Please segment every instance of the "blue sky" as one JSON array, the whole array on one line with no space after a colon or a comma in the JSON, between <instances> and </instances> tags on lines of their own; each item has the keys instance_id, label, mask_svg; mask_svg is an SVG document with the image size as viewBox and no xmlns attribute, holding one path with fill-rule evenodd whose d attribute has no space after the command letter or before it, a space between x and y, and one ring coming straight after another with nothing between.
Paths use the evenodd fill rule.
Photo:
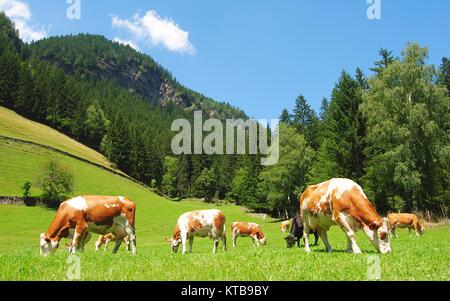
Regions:
<instances>
[{"instance_id":1,"label":"blue sky","mask_svg":"<svg viewBox=\"0 0 450 301\"><path fill-rule=\"evenodd\" d=\"M4 2L22 2L28 4L31 16L26 19L27 25L37 30L42 29L47 36L86 32L104 35L109 39L134 40L141 51L150 55L170 71L183 84L217 100L226 101L241 108L251 116L257 118L277 118L283 108L292 109L297 95L304 94L315 110L319 109L321 99L330 95L332 89L342 70L353 73L358 66L370 75L369 69L378 58L378 48L383 47L393 50L398 55L406 42L413 41L430 48L430 63L439 64L442 56L450 56L450 0L381 0L381 20L368 20L366 13L368 7L367 0L216 0L140 0L129 1L107 0L81 0L81 20L69 20L66 16L67 0L0 0ZM177 26L179 33L188 33L186 38L189 49L157 42L150 43L151 38L160 36L158 32L152 32L151 36L143 34L139 39L123 23L138 25L132 16L138 13L140 19L149 11L153 11L160 20ZM113 16L122 22L120 26L112 26Z\"/></svg>"}]
</instances>

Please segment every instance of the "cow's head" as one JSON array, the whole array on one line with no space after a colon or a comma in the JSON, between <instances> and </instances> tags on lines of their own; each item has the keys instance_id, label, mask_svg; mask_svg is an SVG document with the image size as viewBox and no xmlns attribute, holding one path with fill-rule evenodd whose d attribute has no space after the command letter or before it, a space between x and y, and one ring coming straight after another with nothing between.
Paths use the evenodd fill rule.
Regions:
<instances>
[{"instance_id":1,"label":"cow's head","mask_svg":"<svg viewBox=\"0 0 450 301\"><path fill-rule=\"evenodd\" d=\"M290 248L294 246L297 240L295 236L291 234L288 235L288 236L283 239L285 239L287 244L287 248Z\"/></svg>"},{"instance_id":2,"label":"cow's head","mask_svg":"<svg viewBox=\"0 0 450 301\"><path fill-rule=\"evenodd\" d=\"M170 243L172 252L175 253L178 251L179 246L181 242L181 239L171 238L166 238L166 241Z\"/></svg>"},{"instance_id":3,"label":"cow's head","mask_svg":"<svg viewBox=\"0 0 450 301\"><path fill-rule=\"evenodd\" d=\"M421 236L422 234L423 236L425 229L425 227L420 223L418 223L417 226L418 226L418 230Z\"/></svg>"},{"instance_id":4,"label":"cow's head","mask_svg":"<svg viewBox=\"0 0 450 301\"><path fill-rule=\"evenodd\" d=\"M389 232L389 222L387 218L382 218L380 221L372 223L369 227L371 231L368 232L366 231L372 243L381 254L386 254L391 252Z\"/></svg>"},{"instance_id":5,"label":"cow's head","mask_svg":"<svg viewBox=\"0 0 450 301\"><path fill-rule=\"evenodd\" d=\"M259 240L262 245L266 245L267 243L267 237L266 236L260 239Z\"/></svg>"},{"instance_id":6,"label":"cow's head","mask_svg":"<svg viewBox=\"0 0 450 301\"><path fill-rule=\"evenodd\" d=\"M49 238L44 234L46 233L41 233L40 236L40 255L45 256L47 256L52 254L55 252L59 245L59 243L57 240L53 240Z\"/></svg>"}]
</instances>

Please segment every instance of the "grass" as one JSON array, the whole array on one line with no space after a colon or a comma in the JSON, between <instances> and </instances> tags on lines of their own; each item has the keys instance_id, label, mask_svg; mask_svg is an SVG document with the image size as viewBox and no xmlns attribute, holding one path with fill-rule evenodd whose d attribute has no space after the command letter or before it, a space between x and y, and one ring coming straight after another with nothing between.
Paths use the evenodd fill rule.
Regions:
<instances>
[{"instance_id":1,"label":"grass","mask_svg":"<svg viewBox=\"0 0 450 301\"><path fill-rule=\"evenodd\" d=\"M76 182L74 195L90 194L125 195L137 203L136 227L137 231L138 255L133 256L122 249L115 255L102 251L97 253L93 252L96 235L89 242L84 253L79 255L81 267L81 280L367 280L368 256L376 254L381 261L381 280L450 280L450 225L443 225L428 229L422 238L409 238L406 230L398 230L400 237L392 242L393 254L379 256L363 234L359 232L357 240L364 255L345 254L346 240L341 230L335 227L330 230L330 241L336 251L330 254L324 252L323 242L313 248L313 253L309 254L298 248L287 249L277 221L246 215L239 206L208 204L194 200L176 202L165 199L137 184L107 171L64 155L39 147L0 139L0 195L21 195L21 186L27 179L35 183L42 165L51 157L56 159L72 170ZM46 230L56 211L42 207L31 207L8 205L0 205L0 280L66 280L69 266L64 248L60 248L54 256L45 258L39 256L38 235ZM228 252L223 252L220 248L217 254L211 254L212 242L208 239L195 238L193 253L187 255L171 254L169 246L164 239L170 236L178 216L187 210L217 208L222 210L227 218ZM259 223L268 238L268 245L260 249L254 248L248 238L238 238L238 248L233 250L228 227L234 221L253 221ZM26 134L26 126L27 122L17 117L7 122L2 118L15 113L0 108L0 134L27 139L37 139L41 144L52 130L35 125L36 129ZM33 184L32 194L37 195L41 192ZM77 148L72 144L65 144L66 149ZM51 138L47 143L54 143Z\"/></svg>"},{"instance_id":2,"label":"grass","mask_svg":"<svg viewBox=\"0 0 450 301\"><path fill-rule=\"evenodd\" d=\"M171 253L164 237L169 236L179 213L192 209L216 207L227 213L228 225L234 220L252 220L237 207L232 205L212 206L196 201L174 203L163 200L164 206L158 207L152 206L155 201L138 201L137 223L138 251L137 257L127 253L122 248L116 255L102 251L95 253L93 249L96 236L87 244L86 251L80 255L81 280L275 280L367 280L368 256L374 255L379 256L381 263L381 280L450 280L449 225L430 228L422 238L409 238L406 230L399 230L400 237L392 241L393 253L386 255L378 255L362 233L358 233L357 241L365 254L359 255L347 254L344 234L336 226L330 230L330 240L336 251L330 254L325 252L322 243L312 248L314 253L308 254L297 248L287 249L281 234L278 229L278 223L268 220L253 219L261 224L268 237L268 246L259 249L252 246L249 238L239 238L237 248L233 249L229 236L228 252L222 252L221 245L217 254L211 254L212 240L196 238L192 254L184 255ZM27 207L4 205L0 207L3 217L0 221L0 280L66 280L69 265L66 261L69 255L61 247L54 256L45 258L39 257L38 234L45 229L54 214L53 210L37 207Z\"/></svg>"},{"instance_id":3,"label":"grass","mask_svg":"<svg viewBox=\"0 0 450 301\"><path fill-rule=\"evenodd\" d=\"M111 165L107 158L94 150L59 132L49 127L25 118L10 110L0 106L0 135L28 141L52 147L101 165L106 167L111 168Z\"/></svg>"}]
</instances>

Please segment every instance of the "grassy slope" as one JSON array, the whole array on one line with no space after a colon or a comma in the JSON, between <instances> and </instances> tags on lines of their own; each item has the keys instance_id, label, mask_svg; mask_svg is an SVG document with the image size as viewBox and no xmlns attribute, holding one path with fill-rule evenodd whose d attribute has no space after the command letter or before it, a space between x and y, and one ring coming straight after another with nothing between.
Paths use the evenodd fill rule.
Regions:
<instances>
[{"instance_id":1,"label":"grassy slope","mask_svg":"<svg viewBox=\"0 0 450 301\"><path fill-rule=\"evenodd\" d=\"M44 125L25 118L10 110L0 106L0 135L20 139L37 143L52 147L69 153L106 167L110 167L109 161L101 154L59 132Z\"/></svg>"},{"instance_id":2,"label":"grassy slope","mask_svg":"<svg viewBox=\"0 0 450 301\"><path fill-rule=\"evenodd\" d=\"M308 255L296 248L286 249L278 224L270 220L264 220L246 215L237 206L229 205L218 206L195 201L172 202L156 195L135 183L96 167L57 153L34 146L0 140L0 195L20 195L20 187L26 179L34 180L39 172L39 166L52 157L59 160L73 171L76 181L75 194L87 194L127 195L137 203L137 221L138 255L134 257L122 251L115 255L102 252L95 254L93 250L95 235L88 245L85 253L81 255L81 279L88 280L256 280L347 280L366 279L368 255L375 255L374 250L362 233L358 233L358 241L365 255L356 256L345 253L346 241L343 233L336 227L330 231L330 240L337 252L331 254L323 253L323 243L313 249L314 253ZM54 257L44 258L39 257L38 235L47 228L55 212L47 208L0 205L0 280L65 280L68 268L67 253L61 248ZM209 239L196 239L194 243L194 253L186 256L171 254L164 238L170 236L177 218L182 212L205 208L219 208L226 214L228 229L231 222L238 220L254 221L260 223L269 239L267 247L260 249L253 248L248 238L239 238L237 249L233 250L229 236L229 252L210 255L212 243ZM400 238L393 241L394 254L380 256L382 268L381 279L449 280L450 257L449 242L449 225L428 230L425 236L420 239L409 239L405 231L400 231ZM34 188L33 195L40 192Z\"/></svg>"}]
</instances>

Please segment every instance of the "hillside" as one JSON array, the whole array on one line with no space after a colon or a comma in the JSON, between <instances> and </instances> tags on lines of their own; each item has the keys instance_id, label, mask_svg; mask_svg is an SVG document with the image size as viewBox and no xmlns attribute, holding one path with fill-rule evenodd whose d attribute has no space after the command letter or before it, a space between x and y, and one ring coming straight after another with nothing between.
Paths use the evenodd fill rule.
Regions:
<instances>
[{"instance_id":1,"label":"hillside","mask_svg":"<svg viewBox=\"0 0 450 301\"><path fill-rule=\"evenodd\" d=\"M149 56L97 35L83 34L72 36L52 37L29 44L21 42L13 22L0 11L0 105L9 109L29 119L45 125L65 134L74 140L89 147L104 156L102 164L114 167L142 183L154 186L166 193L175 190L165 187L164 174L167 169L165 158L172 157L171 141L175 133L171 131L172 122L178 118L193 120L193 110L202 109L204 117L237 118L246 116L244 112L225 103L221 103L189 89L178 83L172 75ZM214 186L222 200L229 193L234 175L242 160L225 156L204 157L187 155L182 157L175 172L182 183L170 182L178 187L175 197L206 197L208 184L202 182L201 175L208 171L217 175ZM223 167L228 171L219 173L218 169ZM54 139L50 136L44 144ZM68 146L73 151L77 151L72 146Z\"/></svg>"},{"instance_id":2,"label":"hillside","mask_svg":"<svg viewBox=\"0 0 450 301\"><path fill-rule=\"evenodd\" d=\"M29 120L6 108L0 106L0 136L5 136L48 146L71 154L111 169L111 164L108 159L96 151L91 149L71 138L45 125Z\"/></svg>"}]
</instances>

